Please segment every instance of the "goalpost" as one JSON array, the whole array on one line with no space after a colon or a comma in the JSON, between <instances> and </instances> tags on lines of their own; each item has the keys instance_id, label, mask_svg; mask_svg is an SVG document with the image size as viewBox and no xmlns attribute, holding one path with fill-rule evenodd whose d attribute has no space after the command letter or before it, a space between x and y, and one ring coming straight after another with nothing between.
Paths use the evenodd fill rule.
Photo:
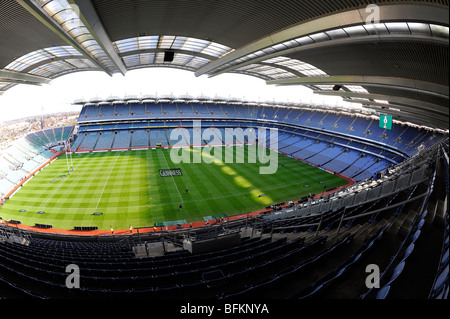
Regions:
<instances>
[{"instance_id":1,"label":"goalpost","mask_svg":"<svg viewBox=\"0 0 450 319\"><path fill-rule=\"evenodd\" d=\"M66 157L66 161L67 165L68 175L70 175L70 172L73 171L74 171L72 156L72 152L71 151L69 155L70 159L70 166L69 164L69 160L67 154L70 150L68 141L67 139L64 143L64 149Z\"/></svg>"}]
</instances>

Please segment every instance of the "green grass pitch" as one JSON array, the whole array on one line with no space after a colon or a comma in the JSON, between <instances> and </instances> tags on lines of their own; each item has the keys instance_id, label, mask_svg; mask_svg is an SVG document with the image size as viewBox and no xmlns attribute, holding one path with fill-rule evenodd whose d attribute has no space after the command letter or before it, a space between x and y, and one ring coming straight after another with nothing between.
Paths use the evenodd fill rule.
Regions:
<instances>
[{"instance_id":1,"label":"green grass pitch","mask_svg":"<svg viewBox=\"0 0 450 319\"><path fill-rule=\"evenodd\" d=\"M108 230L111 225L115 229L127 229L131 223L134 228L152 226L156 223L180 220L189 222L202 221L203 217L220 214L233 215L263 209L268 205L290 200L296 200L310 193L322 193L325 184L328 189L348 184L346 180L278 153L278 171L273 175L259 175L259 168L269 164L253 163L236 163L237 152L234 148L234 163L224 163L221 159L212 163L184 163L174 164L171 160L170 149L153 149L119 152L107 152L72 154L74 171L68 176L66 156L63 155L36 175L0 208L0 215L4 220L11 219L19 220L25 225L50 224L59 229L71 229L75 226L96 226L101 230ZM180 168L183 176L163 177L159 176L159 169ZM200 149L189 148L191 153ZM92 215L99 211L104 215ZM178 208L182 203L182 211ZM38 214L40 210L46 214ZM235 148L244 146L231 146Z\"/></svg>"}]
</instances>

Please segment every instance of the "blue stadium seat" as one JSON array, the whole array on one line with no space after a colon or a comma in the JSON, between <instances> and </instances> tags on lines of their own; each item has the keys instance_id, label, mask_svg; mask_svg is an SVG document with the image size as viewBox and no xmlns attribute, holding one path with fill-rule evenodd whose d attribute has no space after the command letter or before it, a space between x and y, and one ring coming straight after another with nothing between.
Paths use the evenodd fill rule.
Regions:
<instances>
[{"instance_id":1,"label":"blue stadium seat","mask_svg":"<svg viewBox=\"0 0 450 319\"><path fill-rule=\"evenodd\" d=\"M376 296L376 299L386 299L390 291L391 287L389 285L385 285L384 287L380 289Z\"/></svg>"},{"instance_id":2,"label":"blue stadium seat","mask_svg":"<svg viewBox=\"0 0 450 319\"><path fill-rule=\"evenodd\" d=\"M387 283L384 285L390 285L400 276L404 269L405 265L405 261L400 261L402 262L398 263L396 267L395 267L391 276Z\"/></svg>"}]
</instances>

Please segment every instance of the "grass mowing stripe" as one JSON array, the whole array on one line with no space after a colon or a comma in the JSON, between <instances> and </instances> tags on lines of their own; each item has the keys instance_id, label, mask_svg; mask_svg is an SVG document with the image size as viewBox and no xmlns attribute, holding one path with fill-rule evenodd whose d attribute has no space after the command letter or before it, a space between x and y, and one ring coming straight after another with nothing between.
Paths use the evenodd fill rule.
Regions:
<instances>
[{"instance_id":1,"label":"grass mowing stripe","mask_svg":"<svg viewBox=\"0 0 450 319\"><path fill-rule=\"evenodd\" d=\"M173 176L172 174L171 177L175 186L176 189L180 198L182 203L183 203L183 199L181 195L177 185ZM164 153L165 150L163 148L163 151L161 152L163 155L163 157L167 167L167 169L171 169L170 168Z\"/></svg>"},{"instance_id":2,"label":"grass mowing stripe","mask_svg":"<svg viewBox=\"0 0 450 319\"><path fill-rule=\"evenodd\" d=\"M58 191L64 183L65 182L69 179L65 178L64 180L60 182L58 186L47 199L43 205L42 206L43 208L46 207L46 206L48 202L56 193L56 191Z\"/></svg>"},{"instance_id":3,"label":"grass mowing stripe","mask_svg":"<svg viewBox=\"0 0 450 319\"><path fill-rule=\"evenodd\" d=\"M99 198L95 209L97 210L100 202L103 196L104 191L107 184L110 178L116 164L119 157L120 157L120 153L119 155L116 155L116 157L115 161L113 165L106 181L103 187L101 194Z\"/></svg>"},{"instance_id":4,"label":"grass mowing stripe","mask_svg":"<svg viewBox=\"0 0 450 319\"><path fill-rule=\"evenodd\" d=\"M216 203L215 205L204 199L213 197L213 193L221 193L217 186L221 186L212 181L210 172L207 168L208 164L203 165L204 169L199 170L197 164L185 164L183 167L183 179L186 180L185 187L189 189L188 194L185 194L186 199L185 201L188 215L189 213L191 219L192 219L202 211L206 212L213 211L218 208Z\"/></svg>"},{"instance_id":5,"label":"grass mowing stripe","mask_svg":"<svg viewBox=\"0 0 450 319\"><path fill-rule=\"evenodd\" d=\"M156 204L162 204L152 209L152 217L156 218L160 221L168 221L173 220L174 214L175 211L179 211L178 207L180 203L178 196L174 196L175 192L174 187L175 186L168 178L164 178L160 176L158 170L166 166L162 157L160 153L164 151L164 149L158 149L154 150L153 154L155 154L155 166L152 172L154 181L158 181L156 185L158 186L156 192L159 198Z\"/></svg>"},{"instance_id":6,"label":"grass mowing stripe","mask_svg":"<svg viewBox=\"0 0 450 319\"><path fill-rule=\"evenodd\" d=\"M25 206L27 206L30 201L34 199L34 198L41 190L40 188L36 188L36 191L30 199L26 202ZM55 172L51 179L52 181L57 178L58 175L61 176L59 172ZM47 189L52 187L52 185L50 184L45 188ZM33 177L35 178L38 176Z\"/></svg>"},{"instance_id":7,"label":"grass mowing stripe","mask_svg":"<svg viewBox=\"0 0 450 319\"><path fill-rule=\"evenodd\" d=\"M242 179L233 167L237 165L240 166L241 164L224 163L221 158L218 158L219 155L224 155L219 153L214 153L214 157L217 161L213 163L204 165L205 168L208 172L208 180L211 180L217 190L216 194L227 194L220 196L214 195L206 199L220 202L215 212L234 214L242 212L244 206L248 208L256 206L251 194L252 189L248 188L252 185L247 179ZM234 155L233 162L236 162L236 152ZM246 164L246 170L252 164ZM219 147L215 149L221 150Z\"/></svg>"},{"instance_id":8,"label":"grass mowing stripe","mask_svg":"<svg viewBox=\"0 0 450 319\"><path fill-rule=\"evenodd\" d=\"M222 213L232 215L265 208L265 200L271 199L271 203L300 198L302 192L320 193L316 189L323 186L322 181L329 187L346 184L346 181L290 158L279 155L280 168L274 175L259 175L259 167L266 164L257 163L249 164L247 156L245 163L236 163L240 155L234 151L233 163L224 163L224 153L226 149L222 147L222 159L217 163L184 163L176 164L183 172L183 176L162 179L157 170L176 166L167 156L170 149L111 152L89 153L74 155L75 173L69 177L54 183L49 182L68 170L64 156L59 158L32 179L11 199L7 200L5 205L0 207L0 217L21 220L24 225L39 223L51 224L56 228L70 229L74 226L97 226L101 229L107 229L111 224L116 229L126 229L131 222L134 227L154 226L154 222L172 221L184 219L189 222L201 220L206 216ZM45 215L36 214L46 200ZM105 214L99 216L92 216L96 207ZM183 202L183 210L179 210L180 198ZM191 154L202 149L190 148ZM309 188L302 188L307 183L311 184ZM184 188L189 188L188 194L184 193ZM259 197L263 192L267 196ZM248 154L245 147L244 156ZM18 211L26 208L26 212Z\"/></svg>"}]
</instances>

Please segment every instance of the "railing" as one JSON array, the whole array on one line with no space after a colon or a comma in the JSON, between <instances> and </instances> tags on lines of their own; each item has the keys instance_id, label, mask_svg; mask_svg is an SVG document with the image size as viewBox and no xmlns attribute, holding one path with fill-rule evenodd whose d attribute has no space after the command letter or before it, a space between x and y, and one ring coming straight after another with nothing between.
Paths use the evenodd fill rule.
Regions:
<instances>
[{"instance_id":1,"label":"railing","mask_svg":"<svg viewBox=\"0 0 450 319\"><path fill-rule=\"evenodd\" d=\"M316 236L324 220L324 214L334 211L337 212L334 216L341 214L337 233L339 234L343 222L353 219L376 215L393 208L402 207L406 204L420 200L424 198L427 200L421 205L421 212L425 209L429 198L433 190L434 181L436 176L436 159L436 155L440 150L442 144L436 144L429 150L412 158L395 170L394 173L387 176L381 180L373 188L374 183L370 183L362 182L343 192L339 192L328 200L324 199L319 199L300 204L294 207L277 212L264 217L265 221L254 227L262 231L271 229L271 234L277 230L288 230L303 227L317 227ZM348 216L349 210L371 202L375 202L414 187L415 190L418 185L429 181L429 185L427 190L421 194L413 197L411 195L405 200L395 204L390 204L384 207L369 211L361 214ZM383 187L387 181L393 181L397 184L392 184L392 191L388 192L384 191ZM429 166L434 166L434 170L431 179L426 172ZM291 221L295 225L291 226L281 226L279 225L287 220ZM301 220L309 221L302 225ZM377 191L373 191L378 187L382 187ZM355 199L357 194L361 200ZM323 207L329 207L325 210L321 209ZM342 214L338 211L343 209ZM367 196L372 198L366 199Z\"/></svg>"}]
</instances>

